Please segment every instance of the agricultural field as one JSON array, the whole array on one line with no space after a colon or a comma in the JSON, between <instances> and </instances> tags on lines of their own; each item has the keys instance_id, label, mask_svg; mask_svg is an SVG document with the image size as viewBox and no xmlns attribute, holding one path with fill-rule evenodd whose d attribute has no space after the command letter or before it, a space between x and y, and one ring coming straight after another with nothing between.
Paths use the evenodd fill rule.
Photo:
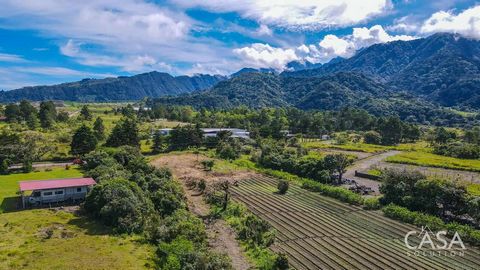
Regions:
<instances>
[{"instance_id":1,"label":"agricultural field","mask_svg":"<svg viewBox=\"0 0 480 270\"><path fill-rule=\"evenodd\" d=\"M20 199L17 194L19 181L82 177L82 172L73 165L69 170L59 167L26 173L18 173L0 176L0 269L148 269L153 268L154 247L143 243L138 236L122 236L113 234L110 229L98 223L77 215L70 211L46 209L22 210L18 209Z\"/></svg>"},{"instance_id":2,"label":"agricultural field","mask_svg":"<svg viewBox=\"0 0 480 270\"><path fill-rule=\"evenodd\" d=\"M385 218L380 212L372 211L366 211L358 207L348 205L302 189L292 184L286 195L279 195L275 193L278 180L270 177L260 176L241 182L239 186L233 189L234 199L243 203L253 212L260 217L268 221L277 231L277 241L272 249L286 253L292 266L297 269L438 269L480 269L480 251L476 248L468 246L464 257L421 257L409 256L403 241L407 232L418 228Z\"/></svg>"},{"instance_id":3,"label":"agricultural field","mask_svg":"<svg viewBox=\"0 0 480 270\"><path fill-rule=\"evenodd\" d=\"M429 167L436 167L440 168L460 170L480 172L480 160L461 159L457 158L444 156L420 151L416 151L414 152L403 152L393 156L387 158L386 160L387 162L413 165Z\"/></svg>"},{"instance_id":4,"label":"agricultural field","mask_svg":"<svg viewBox=\"0 0 480 270\"><path fill-rule=\"evenodd\" d=\"M361 152L370 153L376 153L385 151L389 150L410 151L416 151L429 152L428 142L420 141L413 143L403 143L393 146L376 145L374 144L358 143L348 142L344 144L335 144L336 141L328 140L326 141L310 141L302 142L301 145L306 148L311 149L336 149L340 150Z\"/></svg>"}]
</instances>

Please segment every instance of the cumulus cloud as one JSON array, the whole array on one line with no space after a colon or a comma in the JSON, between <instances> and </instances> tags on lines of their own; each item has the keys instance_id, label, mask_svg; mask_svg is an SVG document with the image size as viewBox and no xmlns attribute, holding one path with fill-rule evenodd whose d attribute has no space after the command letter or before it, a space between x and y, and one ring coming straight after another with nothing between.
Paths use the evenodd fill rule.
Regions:
<instances>
[{"instance_id":1,"label":"cumulus cloud","mask_svg":"<svg viewBox=\"0 0 480 270\"><path fill-rule=\"evenodd\" d=\"M392 5L390 0L371 0L367 1L349 0L324 0L320 1L300 0L280 0L276 1L266 0L234 0L230 1L216 0L172 0L170 1L188 8L197 7L203 8L215 12L238 12L242 17L253 19L264 24L285 28L292 30L315 30L353 25L365 21L383 13L391 9Z\"/></svg>"},{"instance_id":2,"label":"cumulus cloud","mask_svg":"<svg viewBox=\"0 0 480 270\"><path fill-rule=\"evenodd\" d=\"M453 11L441 11L435 13L423 23L420 29L422 33L427 33L444 32L457 33L469 37L473 38L480 39L480 4L471 8L465 10L457 14L454 14Z\"/></svg>"},{"instance_id":3,"label":"cumulus cloud","mask_svg":"<svg viewBox=\"0 0 480 270\"><path fill-rule=\"evenodd\" d=\"M246 63L253 67L268 67L273 68L279 70L283 69L287 63L298 59L294 49L290 49L274 48L267 44L255 43L250 46L236 49L234 49L234 53L235 53L244 59Z\"/></svg>"},{"instance_id":4,"label":"cumulus cloud","mask_svg":"<svg viewBox=\"0 0 480 270\"><path fill-rule=\"evenodd\" d=\"M249 64L254 67L271 67L280 70L284 68L287 63L294 60L307 61L314 63L325 63L336 57L348 58L352 56L360 49L378 43L384 43L399 40L411 40L416 37L405 35L390 35L380 25L376 25L369 28L353 28L352 34L341 37L332 34L327 35L317 44L303 44L294 49L284 48L274 48L267 44L256 44L246 47L235 49L234 52L240 56Z\"/></svg>"}]
</instances>

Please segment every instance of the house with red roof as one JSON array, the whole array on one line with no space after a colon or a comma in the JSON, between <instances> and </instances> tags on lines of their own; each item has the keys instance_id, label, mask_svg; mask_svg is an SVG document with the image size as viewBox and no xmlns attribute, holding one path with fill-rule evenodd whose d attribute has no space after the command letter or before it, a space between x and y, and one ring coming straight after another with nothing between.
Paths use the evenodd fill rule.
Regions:
<instances>
[{"instance_id":1,"label":"house with red roof","mask_svg":"<svg viewBox=\"0 0 480 270\"><path fill-rule=\"evenodd\" d=\"M22 204L25 209L25 205L37 205L62 202L67 201L77 201L85 199L87 193L94 184L97 184L93 178L71 178L69 179L57 179L47 180L25 181L19 182L21 197L22 195ZM30 195L26 196L25 193L31 191Z\"/></svg>"}]
</instances>

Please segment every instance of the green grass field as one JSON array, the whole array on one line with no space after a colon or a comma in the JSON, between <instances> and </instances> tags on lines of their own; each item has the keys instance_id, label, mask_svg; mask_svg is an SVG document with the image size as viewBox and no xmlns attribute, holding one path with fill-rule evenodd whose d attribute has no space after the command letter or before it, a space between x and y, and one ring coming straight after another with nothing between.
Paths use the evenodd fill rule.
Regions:
<instances>
[{"instance_id":1,"label":"green grass field","mask_svg":"<svg viewBox=\"0 0 480 270\"><path fill-rule=\"evenodd\" d=\"M436 167L441 168L462 170L471 171L480 171L480 160L476 160L462 159L444 156L418 151L414 152L403 152L393 156L387 158L386 160L387 162L407 164L430 167Z\"/></svg>"},{"instance_id":2,"label":"green grass field","mask_svg":"<svg viewBox=\"0 0 480 270\"><path fill-rule=\"evenodd\" d=\"M124 237L111 235L107 227L89 221L83 217L77 217L73 214L62 211L54 211L46 209L36 209L17 212L0 214L0 269L140 269L147 269L154 265L150 258L153 254L153 247L141 243L137 236L128 236ZM47 232L53 233L50 237Z\"/></svg>"},{"instance_id":3,"label":"green grass field","mask_svg":"<svg viewBox=\"0 0 480 270\"><path fill-rule=\"evenodd\" d=\"M60 178L81 177L82 173L78 168L72 167L69 171L64 168L55 168L51 170L27 173L22 173L0 176L0 269L146 269L153 268L154 247L143 243L139 236L117 236L112 234L109 228L92 221L84 217L80 217L68 212L45 209L25 210L17 211L18 195L18 181L39 180Z\"/></svg>"},{"instance_id":4,"label":"green grass field","mask_svg":"<svg viewBox=\"0 0 480 270\"><path fill-rule=\"evenodd\" d=\"M378 145L362 143L351 143L351 142L344 144L335 144L334 141L315 141L313 142L302 142L301 145L308 149L334 149L350 151L354 151L370 153L375 153L389 150L412 151L417 151L430 152L427 142L421 141L413 143L405 143L399 144L395 146L390 146Z\"/></svg>"}]
</instances>

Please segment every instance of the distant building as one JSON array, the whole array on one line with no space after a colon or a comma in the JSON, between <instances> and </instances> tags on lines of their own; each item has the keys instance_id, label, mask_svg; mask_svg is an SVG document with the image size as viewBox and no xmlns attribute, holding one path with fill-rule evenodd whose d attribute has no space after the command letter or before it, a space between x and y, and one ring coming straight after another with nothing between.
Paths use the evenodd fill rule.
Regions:
<instances>
[{"instance_id":1,"label":"distant building","mask_svg":"<svg viewBox=\"0 0 480 270\"><path fill-rule=\"evenodd\" d=\"M233 128L201 128L204 134L204 137L215 137L217 136L219 132L225 131L229 131L233 134L230 136L234 138L238 138L249 139L250 138L249 134L250 134L247 130L243 129ZM159 129L158 131L161 135L166 136L170 134L170 132L174 129L170 128L162 128L164 129Z\"/></svg>"},{"instance_id":2,"label":"distant building","mask_svg":"<svg viewBox=\"0 0 480 270\"><path fill-rule=\"evenodd\" d=\"M96 184L95 180L91 178L75 178L71 179L57 179L49 180L23 181L19 182L20 190L22 198L22 204L25 209L26 204L35 205L40 205L46 203L56 203L71 200L75 201L85 199L87 193L92 186ZM26 191L32 191L31 195L27 196L24 195Z\"/></svg>"},{"instance_id":3,"label":"distant building","mask_svg":"<svg viewBox=\"0 0 480 270\"><path fill-rule=\"evenodd\" d=\"M322 135L321 138L321 140L329 140L332 138L328 135Z\"/></svg>"}]
</instances>

